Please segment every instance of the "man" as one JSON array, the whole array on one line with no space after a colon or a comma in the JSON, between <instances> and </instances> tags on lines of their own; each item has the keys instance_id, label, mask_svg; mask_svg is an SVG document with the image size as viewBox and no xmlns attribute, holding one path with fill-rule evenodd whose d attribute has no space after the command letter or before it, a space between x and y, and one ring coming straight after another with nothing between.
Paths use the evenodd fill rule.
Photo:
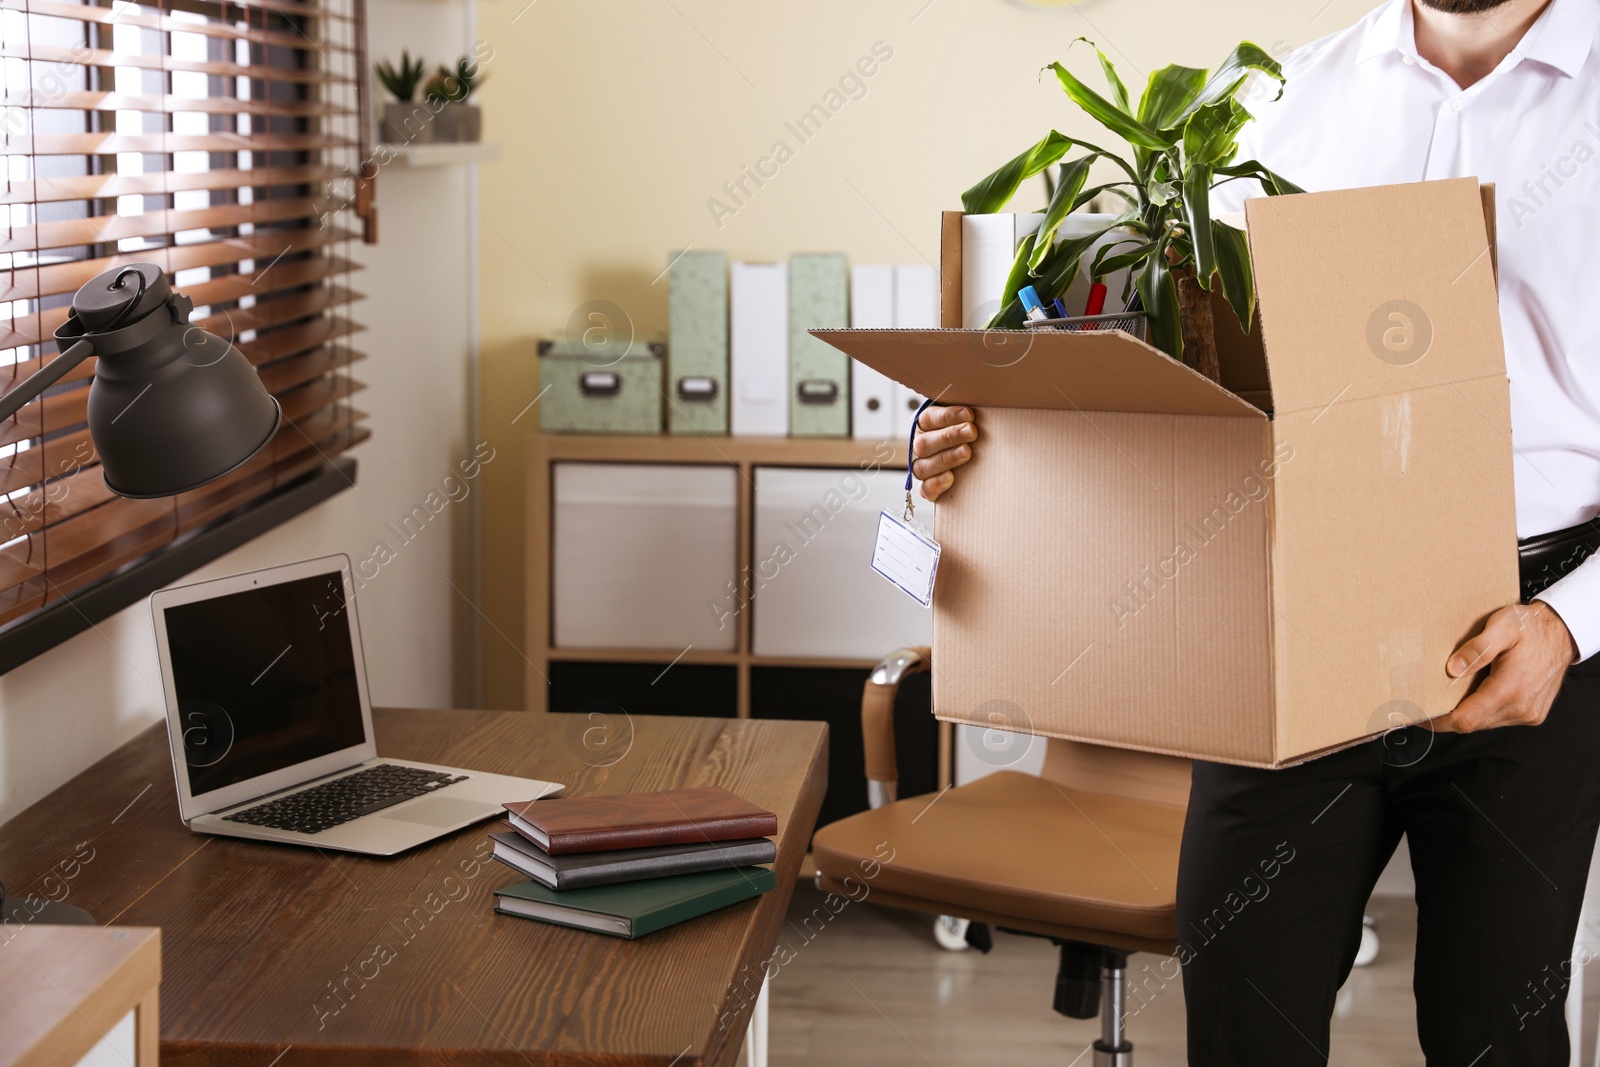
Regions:
<instances>
[{"instance_id":1,"label":"man","mask_svg":"<svg viewBox=\"0 0 1600 1067\"><path fill-rule=\"evenodd\" d=\"M1190 1063L1199 1067L1289 1067L1326 1063L1334 998L1354 962L1365 901L1403 833L1408 840L1419 906L1415 974L1419 1037L1430 1067L1565 1067L1570 1057L1563 1012L1579 915L1600 816L1600 658L1600 558L1586 558L1600 543L1600 424L1600 288L1594 253L1600 192L1600 0L1390 0L1353 26L1291 55L1283 97L1251 108L1259 114L1240 150L1311 191L1471 175L1497 184L1499 289L1514 429L1516 498L1526 604L1504 607L1444 665L1453 677L1490 670L1455 710L1425 726L1277 772L1196 762L1178 885L1180 932L1210 915L1258 865L1292 849L1270 896L1244 910L1185 962ZM922 418L914 469L929 500L948 492L979 439L971 408L930 408ZM1243 194L1238 183L1218 188L1214 210L1238 208Z\"/></svg>"}]
</instances>

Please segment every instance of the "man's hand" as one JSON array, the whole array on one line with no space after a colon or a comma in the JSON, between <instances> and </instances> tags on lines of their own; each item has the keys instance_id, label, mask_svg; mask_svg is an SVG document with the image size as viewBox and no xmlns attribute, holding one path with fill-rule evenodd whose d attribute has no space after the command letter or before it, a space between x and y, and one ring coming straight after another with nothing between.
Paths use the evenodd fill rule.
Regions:
<instances>
[{"instance_id":1,"label":"man's hand","mask_svg":"<svg viewBox=\"0 0 1600 1067\"><path fill-rule=\"evenodd\" d=\"M973 453L972 442L976 442L975 412L970 408L959 406L950 407L930 406L918 417L918 430L914 442L913 475L920 480L923 497L932 502L954 484L954 469L970 461Z\"/></svg>"},{"instance_id":2,"label":"man's hand","mask_svg":"<svg viewBox=\"0 0 1600 1067\"><path fill-rule=\"evenodd\" d=\"M1447 663L1447 674L1459 678L1490 664L1490 672L1474 692L1464 698L1452 712L1430 721L1435 731L1466 733L1512 725L1538 725L1544 721L1578 649L1562 618L1545 602L1535 601L1531 604L1509 606L1494 613L1476 636L1458 648Z\"/></svg>"}]
</instances>

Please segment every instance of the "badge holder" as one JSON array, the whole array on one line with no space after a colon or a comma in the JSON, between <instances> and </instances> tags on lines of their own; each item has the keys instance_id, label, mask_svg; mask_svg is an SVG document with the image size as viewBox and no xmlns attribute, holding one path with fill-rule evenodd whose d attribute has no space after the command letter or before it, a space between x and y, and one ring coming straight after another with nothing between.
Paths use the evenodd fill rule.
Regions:
<instances>
[{"instance_id":1,"label":"badge holder","mask_svg":"<svg viewBox=\"0 0 1600 1067\"><path fill-rule=\"evenodd\" d=\"M913 485L914 441L920 416L933 402L931 398L922 403L913 417L908 446L905 507L898 517L889 509L881 510L871 564L873 569L924 607L930 607L942 548L914 514Z\"/></svg>"}]
</instances>

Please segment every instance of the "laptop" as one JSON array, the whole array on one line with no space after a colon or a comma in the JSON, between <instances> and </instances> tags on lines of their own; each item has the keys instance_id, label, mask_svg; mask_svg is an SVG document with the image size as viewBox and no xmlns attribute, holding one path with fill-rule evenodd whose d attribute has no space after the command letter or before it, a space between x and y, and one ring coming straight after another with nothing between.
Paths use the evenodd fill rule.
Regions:
<instances>
[{"instance_id":1,"label":"laptop","mask_svg":"<svg viewBox=\"0 0 1600 1067\"><path fill-rule=\"evenodd\" d=\"M375 855L393 855L501 813L503 802L543 798L563 788L551 782L397 759L378 757L349 558L336 555L157 592L151 598L181 818L192 831Z\"/></svg>"}]
</instances>

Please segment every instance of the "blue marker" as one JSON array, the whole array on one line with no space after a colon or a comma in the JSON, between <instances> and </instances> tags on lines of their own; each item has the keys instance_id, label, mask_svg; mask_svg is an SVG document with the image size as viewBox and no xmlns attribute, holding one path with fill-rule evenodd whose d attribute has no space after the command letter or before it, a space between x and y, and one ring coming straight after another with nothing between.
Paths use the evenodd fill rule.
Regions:
<instances>
[{"instance_id":1,"label":"blue marker","mask_svg":"<svg viewBox=\"0 0 1600 1067\"><path fill-rule=\"evenodd\" d=\"M1031 286L1024 286L1018 291L1018 296L1025 310L1025 318L1031 321L1040 321L1048 319L1049 315L1045 310L1035 289Z\"/></svg>"},{"instance_id":2,"label":"blue marker","mask_svg":"<svg viewBox=\"0 0 1600 1067\"><path fill-rule=\"evenodd\" d=\"M1070 317L1065 304L1061 298L1057 298L1053 303L1058 317L1063 318Z\"/></svg>"}]
</instances>

